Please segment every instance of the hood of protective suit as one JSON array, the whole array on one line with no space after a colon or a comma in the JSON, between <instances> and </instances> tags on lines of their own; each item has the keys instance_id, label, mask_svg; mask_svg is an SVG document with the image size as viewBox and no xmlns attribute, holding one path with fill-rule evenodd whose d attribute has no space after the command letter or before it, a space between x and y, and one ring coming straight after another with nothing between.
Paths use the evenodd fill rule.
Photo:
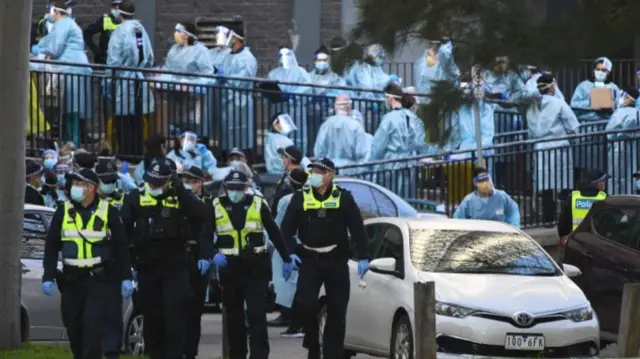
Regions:
<instances>
[{"instance_id":1,"label":"hood of protective suit","mask_svg":"<svg viewBox=\"0 0 640 359\"><path fill-rule=\"evenodd\" d=\"M284 48L279 51L280 55L280 66L285 69L291 69L296 68L298 67L298 63L294 50Z\"/></svg>"}]
</instances>

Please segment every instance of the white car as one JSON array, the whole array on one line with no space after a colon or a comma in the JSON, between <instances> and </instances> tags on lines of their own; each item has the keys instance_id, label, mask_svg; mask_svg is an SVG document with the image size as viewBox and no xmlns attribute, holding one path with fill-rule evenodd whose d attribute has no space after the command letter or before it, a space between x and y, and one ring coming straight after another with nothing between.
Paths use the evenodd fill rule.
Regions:
<instances>
[{"instance_id":1,"label":"white car","mask_svg":"<svg viewBox=\"0 0 640 359\"><path fill-rule=\"evenodd\" d=\"M413 282L434 281L436 293L436 339L440 356L471 355L498 357L513 357L530 356L553 357L595 356L599 350L599 326L597 317L583 293L569 277L579 275L578 267L564 265L564 273L540 245L523 232L507 224L487 221L448 219L374 218L365 221L371 256L370 268L361 281L357 273L357 261L349 260L351 291L346 320L345 359L359 353L398 359L414 359L414 307ZM322 333L327 317L323 291L320 296L321 307L319 316Z\"/></svg>"}]
</instances>

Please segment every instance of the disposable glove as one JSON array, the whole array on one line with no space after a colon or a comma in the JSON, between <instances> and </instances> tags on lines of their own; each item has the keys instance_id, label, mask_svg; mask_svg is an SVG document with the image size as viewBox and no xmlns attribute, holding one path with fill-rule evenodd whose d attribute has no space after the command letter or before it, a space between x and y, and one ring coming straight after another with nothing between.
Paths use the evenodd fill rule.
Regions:
<instances>
[{"instance_id":1,"label":"disposable glove","mask_svg":"<svg viewBox=\"0 0 640 359\"><path fill-rule=\"evenodd\" d=\"M131 297L133 293L134 289L133 282L130 280L123 280L121 286L121 293L122 297L127 298Z\"/></svg>"},{"instance_id":2,"label":"disposable glove","mask_svg":"<svg viewBox=\"0 0 640 359\"><path fill-rule=\"evenodd\" d=\"M128 162L124 161L123 161L120 168L120 173L125 174L129 173L129 166Z\"/></svg>"},{"instance_id":3,"label":"disposable glove","mask_svg":"<svg viewBox=\"0 0 640 359\"><path fill-rule=\"evenodd\" d=\"M54 282L50 281L46 281L41 284L41 286L42 290L45 295L50 296L53 294L54 288Z\"/></svg>"},{"instance_id":4,"label":"disposable glove","mask_svg":"<svg viewBox=\"0 0 640 359\"><path fill-rule=\"evenodd\" d=\"M296 254L291 254L290 257L292 265L297 269L302 262L302 260Z\"/></svg>"},{"instance_id":5,"label":"disposable glove","mask_svg":"<svg viewBox=\"0 0 640 359\"><path fill-rule=\"evenodd\" d=\"M293 266L292 262L288 262L290 263L283 263L283 277L285 281L288 281L292 274L293 268Z\"/></svg>"},{"instance_id":6,"label":"disposable glove","mask_svg":"<svg viewBox=\"0 0 640 359\"><path fill-rule=\"evenodd\" d=\"M207 272L210 266L210 262L208 260L202 260L204 259L198 260L197 265L197 266L200 271L201 275L205 275Z\"/></svg>"},{"instance_id":7,"label":"disposable glove","mask_svg":"<svg viewBox=\"0 0 640 359\"><path fill-rule=\"evenodd\" d=\"M226 256L220 253L218 253L214 256L213 261L213 262L217 267L222 268L226 267L227 263L227 261Z\"/></svg>"},{"instance_id":8,"label":"disposable glove","mask_svg":"<svg viewBox=\"0 0 640 359\"><path fill-rule=\"evenodd\" d=\"M358 273L361 279L362 279L368 270L369 266L369 260L365 259L361 259L358 263Z\"/></svg>"},{"instance_id":9,"label":"disposable glove","mask_svg":"<svg viewBox=\"0 0 640 359\"><path fill-rule=\"evenodd\" d=\"M42 49L42 47L36 44L31 47L31 54L34 56L38 56L40 53Z\"/></svg>"},{"instance_id":10,"label":"disposable glove","mask_svg":"<svg viewBox=\"0 0 640 359\"><path fill-rule=\"evenodd\" d=\"M400 84L402 83L402 79L397 75L395 74L391 74L389 78L389 82L396 83L396 84Z\"/></svg>"}]
</instances>

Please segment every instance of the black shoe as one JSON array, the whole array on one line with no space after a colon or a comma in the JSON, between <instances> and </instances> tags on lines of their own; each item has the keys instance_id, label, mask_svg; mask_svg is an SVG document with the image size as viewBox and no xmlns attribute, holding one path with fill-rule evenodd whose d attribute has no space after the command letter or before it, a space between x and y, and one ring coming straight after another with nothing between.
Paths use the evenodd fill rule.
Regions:
<instances>
[{"instance_id":1,"label":"black shoe","mask_svg":"<svg viewBox=\"0 0 640 359\"><path fill-rule=\"evenodd\" d=\"M269 326L280 327L284 327L289 325L290 321L286 320L281 314L276 318L267 322L268 327Z\"/></svg>"},{"instance_id":2,"label":"black shoe","mask_svg":"<svg viewBox=\"0 0 640 359\"><path fill-rule=\"evenodd\" d=\"M287 330L279 334L283 337L294 338L303 338L304 336L304 332L302 329L298 329L290 327Z\"/></svg>"}]
</instances>

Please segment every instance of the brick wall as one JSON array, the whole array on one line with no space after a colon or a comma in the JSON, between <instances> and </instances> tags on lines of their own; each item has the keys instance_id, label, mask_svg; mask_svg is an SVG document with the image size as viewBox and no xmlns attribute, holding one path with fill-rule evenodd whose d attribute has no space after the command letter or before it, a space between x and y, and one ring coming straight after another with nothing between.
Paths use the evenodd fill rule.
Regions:
<instances>
[{"instance_id":1,"label":"brick wall","mask_svg":"<svg viewBox=\"0 0 640 359\"><path fill-rule=\"evenodd\" d=\"M291 24L292 10L292 0L157 0L157 14L155 34L147 28L150 36L155 36L155 53L157 59L163 59L171 43L175 24L180 21L190 21L195 23L195 19L201 16L214 16L227 17L239 14L245 22L246 36L248 40L248 44L258 59L259 64L274 63L276 50L280 45L290 45L288 30ZM321 40L327 43L331 37L339 35L341 30L341 0L322 0L321 17ZM78 0L73 10L73 14L80 26L84 27L109 10L109 0ZM34 18L38 18L45 13L47 0L33 0Z\"/></svg>"}]
</instances>

